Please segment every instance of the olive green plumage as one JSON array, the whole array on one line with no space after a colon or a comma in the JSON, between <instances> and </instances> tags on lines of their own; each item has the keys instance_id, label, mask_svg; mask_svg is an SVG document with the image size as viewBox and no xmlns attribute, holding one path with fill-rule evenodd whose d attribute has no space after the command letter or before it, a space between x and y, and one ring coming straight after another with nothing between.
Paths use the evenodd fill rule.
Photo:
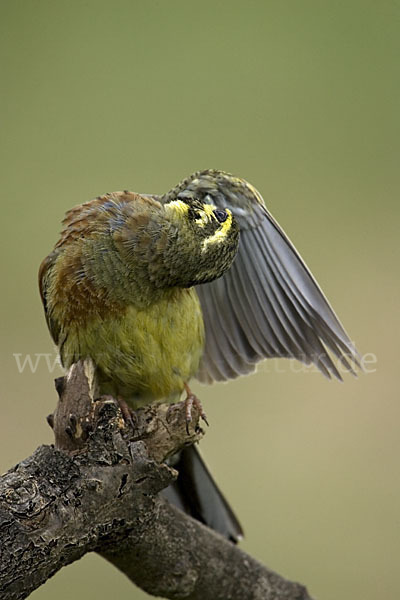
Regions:
<instances>
[{"instance_id":1,"label":"olive green plumage","mask_svg":"<svg viewBox=\"0 0 400 600\"><path fill-rule=\"evenodd\" d=\"M117 192L100 197L72 209L67 213L62 234L53 251L42 263L39 274L40 288L48 325L65 367L89 355L97 365L101 393L110 393L123 399L133 408L158 399L177 399L192 376L204 382L223 381L252 372L260 360L273 357L295 358L306 363L314 363L325 376L341 378L340 365L351 371L358 362L357 352L313 277L283 231L269 213L256 189L245 181L222 171L208 170L195 173L162 196ZM194 447L184 449L174 460L180 478L164 492L172 502L235 542L242 536L242 529Z\"/></svg>"},{"instance_id":2,"label":"olive green plumage","mask_svg":"<svg viewBox=\"0 0 400 600\"><path fill-rule=\"evenodd\" d=\"M357 352L311 274L287 237L268 212L259 193L250 183L224 172L209 170L192 174L163 196L140 195L132 192L113 192L71 209L66 216L61 237L54 250L42 263L39 275L41 292L49 327L66 368L80 358L91 356L97 365L103 390L120 395L133 405L163 398L175 398L182 392L184 383L194 376L205 382L225 380L253 371L258 361L270 357L289 357L316 364L325 375L341 378L338 366L327 351L331 351L348 370L352 370L351 362L357 364Z\"/></svg>"},{"instance_id":3,"label":"olive green plumage","mask_svg":"<svg viewBox=\"0 0 400 600\"><path fill-rule=\"evenodd\" d=\"M146 402L163 398L175 400L183 390L185 383L197 372L204 345L204 326L199 300L193 286L219 277L230 267L238 247L238 226L230 211L219 210L196 198L181 200L172 196L164 202L128 192L115 192L71 210L66 217L61 238L52 254L43 262L40 275L41 289L49 326L65 367L86 356L90 356L97 365L101 392L122 396L134 407Z\"/></svg>"}]
</instances>

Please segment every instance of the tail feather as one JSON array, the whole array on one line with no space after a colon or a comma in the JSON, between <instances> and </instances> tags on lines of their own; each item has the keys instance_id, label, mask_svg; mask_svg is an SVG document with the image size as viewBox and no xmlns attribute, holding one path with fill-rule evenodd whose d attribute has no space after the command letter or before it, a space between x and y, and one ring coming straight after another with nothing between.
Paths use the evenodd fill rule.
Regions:
<instances>
[{"instance_id":1,"label":"tail feather","mask_svg":"<svg viewBox=\"0 0 400 600\"><path fill-rule=\"evenodd\" d=\"M236 544L243 536L243 530L238 520L221 492L218 488L196 447L190 446L177 453L169 462L179 473L177 480L162 493L168 500L186 513L213 529Z\"/></svg>"}]
</instances>

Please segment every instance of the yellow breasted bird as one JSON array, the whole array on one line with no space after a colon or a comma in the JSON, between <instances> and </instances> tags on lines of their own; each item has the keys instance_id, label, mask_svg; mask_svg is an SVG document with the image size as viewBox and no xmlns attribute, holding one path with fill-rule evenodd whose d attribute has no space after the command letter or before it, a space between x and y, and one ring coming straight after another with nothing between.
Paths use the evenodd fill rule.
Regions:
<instances>
[{"instance_id":1,"label":"yellow breasted bird","mask_svg":"<svg viewBox=\"0 0 400 600\"><path fill-rule=\"evenodd\" d=\"M63 221L64 229L53 251L42 263L39 273L40 290L51 335L58 347L63 366L67 368L81 358L91 357L96 365L101 392L119 397L133 409L156 400L177 400L185 388L188 395L188 417L192 399L188 383L192 376L203 382L224 381L255 370L258 361L273 357L295 358L307 363L313 363L327 376L342 377L329 351L351 372L358 363L358 354L321 290L292 244L266 208L258 191L246 181L219 170L206 170L192 174L163 196L136 194L129 191L110 193L71 209ZM242 534L239 523L214 482L195 448L184 449L176 461L179 477L177 483L167 491L167 496L180 507L235 542Z\"/></svg>"}]
</instances>

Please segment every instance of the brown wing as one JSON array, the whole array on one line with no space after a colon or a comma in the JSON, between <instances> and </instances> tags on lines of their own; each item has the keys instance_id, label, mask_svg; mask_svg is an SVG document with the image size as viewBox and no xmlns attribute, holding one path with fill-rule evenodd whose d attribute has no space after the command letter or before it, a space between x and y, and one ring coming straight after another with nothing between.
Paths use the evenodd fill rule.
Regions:
<instances>
[{"instance_id":1,"label":"brown wing","mask_svg":"<svg viewBox=\"0 0 400 600\"><path fill-rule=\"evenodd\" d=\"M152 201L149 197L125 190L105 194L87 202L72 208L67 212L62 222L63 226L60 238L55 247L58 248L83 236L87 237L101 226L103 222L109 220L109 212L113 205L119 205L134 202L143 201L143 198Z\"/></svg>"},{"instance_id":2,"label":"brown wing","mask_svg":"<svg viewBox=\"0 0 400 600\"><path fill-rule=\"evenodd\" d=\"M54 342L58 345L59 341L60 327L58 322L50 316L47 304L47 293L51 271L59 254L59 251L55 250L43 260L40 266L38 275L40 295L43 303L46 320L48 327Z\"/></svg>"},{"instance_id":3,"label":"brown wing","mask_svg":"<svg viewBox=\"0 0 400 600\"><path fill-rule=\"evenodd\" d=\"M39 289L45 312L46 320L53 339L57 345L61 344L60 336L61 326L49 310L48 293L52 272L59 256L63 254L65 248L80 238L87 238L104 228L104 223L109 223L110 215L115 208L116 219L120 215L118 211L123 204L140 203L154 203L159 206L158 202L149 196L136 194L128 191L118 191L100 196L83 204L74 207L67 212L63 221L63 227L60 237L53 250L43 261L39 270ZM64 266L68 272L68 267Z\"/></svg>"}]
</instances>

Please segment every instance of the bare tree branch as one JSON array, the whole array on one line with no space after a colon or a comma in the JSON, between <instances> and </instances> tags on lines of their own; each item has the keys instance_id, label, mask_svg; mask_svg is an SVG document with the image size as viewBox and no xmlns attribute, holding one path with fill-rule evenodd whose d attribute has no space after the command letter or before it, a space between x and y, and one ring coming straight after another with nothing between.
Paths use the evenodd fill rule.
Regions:
<instances>
[{"instance_id":1,"label":"bare tree branch","mask_svg":"<svg viewBox=\"0 0 400 600\"><path fill-rule=\"evenodd\" d=\"M180 405L153 405L136 411L134 429L127 426L117 405L109 398L97 399L93 365L86 361L73 366L66 377L57 381L60 400L55 414L48 419L55 431L56 446L42 446L0 479L0 597L4 600L15 600L25 598L61 568L91 551L96 551L112 563L149 594L171 599L204 600L273 600L311 600L304 586L288 581L262 565L213 531L187 516L160 497L158 493L175 479L177 473L162 461L184 446L198 441L203 433L197 424L198 414L194 410L194 424L187 435L184 413Z\"/></svg>"}]
</instances>

